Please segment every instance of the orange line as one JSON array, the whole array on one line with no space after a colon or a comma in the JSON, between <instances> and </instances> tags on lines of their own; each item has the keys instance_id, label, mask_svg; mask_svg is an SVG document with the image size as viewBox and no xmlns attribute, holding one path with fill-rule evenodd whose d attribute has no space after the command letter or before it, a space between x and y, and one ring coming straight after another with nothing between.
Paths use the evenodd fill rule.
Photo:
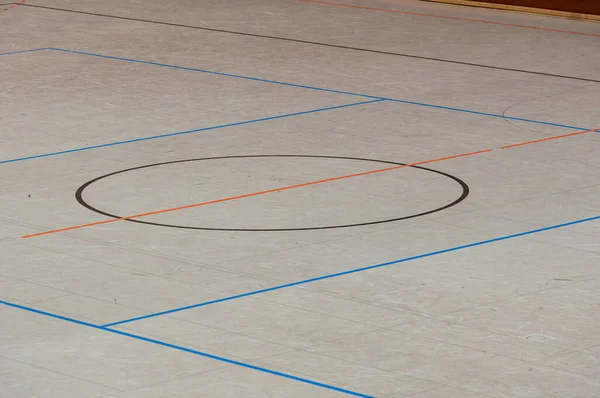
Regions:
<instances>
[{"instance_id":1,"label":"orange line","mask_svg":"<svg viewBox=\"0 0 600 398\"><path fill-rule=\"evenodd\" d=\"M56 233L111 223L119 221L138 218L192 208L213 204L226 202L271 193L278 192L330 182L388 171L409 167L423 165L436 162L470 156L484 153L493 152L492 148L483 150L439 158L403 165L394 166L385 168L324 179L257 192L224 198L172 208L137 214L135 215L79 225L58 229L22 236L22 238L29 238ZM501 149L507 149L542 142L579 135L595 131L600 131L600 129L587 130L550 137L537 140L524 142L501 147Z\"/></svg>"},{"instance_id":2,"label":"orange line","mask_svg":"<svg viewBox=\"0 0 600 398\"><path fill-rule=\"evenodd\" d=\"M19 5L17 4L12 4L10 6L0 10L0 13L5 12L9 10L17 7ZM28 0L20 0L20 3L24 3Z\"/></svg>"},{"instance_id":3,"label":"orange line","mask_svg":"<svg viewBox=\"0 0 600 398\"><path fill-rule=\"evenodd\" d=\"M16 7L16 5L12 5L10 6L5 8L1 10L0 11L0 12L4 12L8 11L8 10Z\"/></svg>"},{"instance_id":4,"label":"orange line","mask_svg":"<svg viewBox=\"0 0 600 398\"><path fill-rule=\"evenodd\" d=\"M363 172L324 179L278 188L251 193L219 199L161 210L137 214L135 215L79 225L58 229L22 236L22 238L28 238L89 227L125 220L138 218L192 208L213 204L220 203L256 196L319 184L378 173L393 170L414 166L474 155L493 151L490 149L485 150L456 155L409 164L390 167Z\"/></svg>"},{"instance_id":5,"label":"orange line","mask_svg":"<svg viewBox=\"0 0 600 398\"><path fill-rule=\"evenodd\" d=\"M543 142L548 141L580 135L592 132L596 132L600 129L593 129L571 133L550 137L545 138L531 141L524 142L500 147L500 149L506 149L523 146Z\"/></svg>"},{"instance_id":6,"label":"orange line","mask_svg":"<svg viewBox=\"0 0 600 398\"><path fill-rule=\"evenodd\" d=\"M472 22L520 28L540 30L558 33L562 33L586 36L600 37L600 34L596 34L579 32L556 29L533 26L507 23L484 20L447 16L413 12L401 11L393 9L389 9L361 6L328 2L316 0L297 0L303 2L327 5L375 11L391 12L400 14L434 18L454 20Z\"/></svg>"}]
</instances>

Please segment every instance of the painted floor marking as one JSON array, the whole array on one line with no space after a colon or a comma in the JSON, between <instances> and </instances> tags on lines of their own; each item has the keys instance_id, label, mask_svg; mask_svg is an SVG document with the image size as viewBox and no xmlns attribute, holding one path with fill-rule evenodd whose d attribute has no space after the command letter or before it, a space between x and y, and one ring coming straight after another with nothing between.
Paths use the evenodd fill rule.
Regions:
<instances>
[{"instance_id":1,"label":"painted floor marking","mask_svg":"<svg viewBox=\"0 0 600 398\"><path fill-rule=\"evenodd\" d=\"M83 52L56 48L39 48L35 49L0 53L0 56L48 50L124 61L198 72L281 85L307 89L368 98L376 102L385 100L405 104L432 108L434 109L450 111L523 122L579 130L586 130L581 127L524 118L506 116L498 114L477 111L400 99L388 98L316 87L238 75L193 68L182 67L178 66L153 62ZM175 136L251 123L323 111L342 107L366 104L371 102L365 102L313 110L251 120L242 122L226 124L178 132L131 139L47 153L4 160L0 160L0 165L4 164L61 155L96 149Z\"/></svg>"},{"instance_id":2,"label":"painted floor marking","mask_svg":"<svg viewBox=\"0 0 600 398\"><path fill-rule=\"evenodd\" d=\"M561 124L530 119L506 116L504 115L477 111L466 109L445 106L379 96L370 95L338 90L298 84L234 74L227 73L195 68L178 66L174 65L128 58L105 55L65 49L57 48L48 48L51 50L102 58L150 65L175 69L198 72L240 79L255 81L273 84L319 91L329 92L338 94L356 96L365 98L385 100L407 104L433 108L443 110L453 111L477 115L531 123L558 127L562 127L577 130L586 130L582 127L572 126Z\"/></svg>"},{"instance_id":3,"label":"painted floor marking","mask_svg":"<svg viewBox=\"0 0 600 398\"><path fill-rule=\"evenodd\" d=\"M19 4L23 4L26 3L27 0L19 0L19 2L18 3L14 3L9 5L7 5L7 7L0 9L0 13L3 13L19 6Z\"/></svg>"},{"instance_id":4,"label":"painted floor marking","mask_svg":"<svg viewBox=\"0 0 600 398\"><path fill-rule=\"evenodd\" d=\"M323 179L266 190L223 198L175 207L147 212L95 222L82 224L35 233L22 236L25 239L63 232L106 224L133 219L198 207L231 201L268 194L273 193L320 184L389 171L415 166L419 166L437 162L460 158L492 152L494 149L486 149L478 151L471 152L402 165L377 169L363 172ZM564 134L537 140L519 143L501 147L501 149L506 149L555 140L597 131L598 129L586 130L575 133Z\"/></svg>"},{"instance_id":5,"label":"painted floor marking","mask_svg":"<svg viewBox=\"0 0 600 398\"><path fill-rule=\"evenodd\" d=\"M196 308L233 300L279 290L334 278L389 266L457 251L511 239L575 225L593 221L600 220L600 215L592 217L546 227L509 235L459 246L400 259L392 261L350 270L298 281L236 295L173 309L136 317L103 325L103 327L112 327L136 321L174 313Z\"/></svg>"},{"instance_id":6,"label":"painted floor marking","mask_svg":"<svg viewBox=\"0 0 600 398\"><path fill-rule=\"evenodd\" d=\"M9 307L22 310L40 315L99 330L127 337L156 345L165 347L188 353L222 362L232 365L249 369L273 375L338 392L353 396L365 398L374 398L372 396L337 387L323 383L266 368L253 365L243 362L215 355L189 348L153 339L130 333L112 329L75 319L21 305L0 300L0 304Z\"/></svg>"},{"instance_id":7,"label":"painted floor marking","mask_svg":"<svg viewBox=\"0 0 600 398\"><path fill-rule=\"evenodd\" d=\"M60 151L11 159L0 161L0 165L3 164L48 157L90 150L127 144L140 142L183 135L232 127L261 122L315 113L374 103L385 101L381 99L367 101L334 106L311 110L273 116L232 123L225 124L177 132L125 140L102 144Z\"/></svg>"}]
</instances>

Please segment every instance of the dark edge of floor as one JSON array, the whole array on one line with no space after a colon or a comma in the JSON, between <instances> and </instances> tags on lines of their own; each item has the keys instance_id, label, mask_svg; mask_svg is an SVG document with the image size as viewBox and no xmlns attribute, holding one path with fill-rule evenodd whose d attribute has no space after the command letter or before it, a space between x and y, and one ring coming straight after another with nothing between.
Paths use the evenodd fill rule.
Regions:
<instances>
[{"instance_id":1,"label":"dark edge of floor","mask_svg":"<svg viewBox=\"0 0 600 398\"><path fill-rule=\"evenodd\" d=\"M483 1L479 1L479 4L461 3L448 3L444 1L434 0L419 0L425 2L432 3L455 6L466 7L474 9L483 9L516 13L527 14L538 16L564 19L577 21L592 22L598 22L594 14L589 14L578 12L573 12L540 7L499 3L492 3ZM523 9L511 8L508 7L519 7ZM476 2L479 0L471 0ZM505 8L501 7L503 6L508 6Z\"/></svg>"},{"instance_id":2,"label":"dark edge of floor","mask_svg":"<svg viewBox=\"0 0 600 398\"><path fill-rule=\"evenodd\" d=\"M220 29L165 22L113 15L81 11L45 6L36 5L28 3L15 3L22 6L52 10L101 17L163 25L184 28L239 35L267 39L299 43L341 49L373 53L377 54L397 56L416 59L447 63L475 67L505 71L538 75L542 76L582 81L600 83L600 80L541 72L495 66L430 57L384 51L356 47L346 46L282 37L249 33Z\"/></svg>"}]
</instances>

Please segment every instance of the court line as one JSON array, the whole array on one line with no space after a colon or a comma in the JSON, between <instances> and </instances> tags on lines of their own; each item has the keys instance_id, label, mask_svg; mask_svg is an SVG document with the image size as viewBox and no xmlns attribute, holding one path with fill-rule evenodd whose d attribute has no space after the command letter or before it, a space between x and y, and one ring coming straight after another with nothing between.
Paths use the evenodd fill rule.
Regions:
<instances>
[{"instance_id":1,"label":"court line","mask_svg":"<svg viewBox=\"0 0 600 398\"><path fill-rule=\"evenodd\" d=\"M149 338L139 335L108 328L76 319L67 317L26 306L0 300L0 304L9 307L64 321L86 327L107 332L118 335L173 349L237 366L284 378L338 392L353 396L364 398L375 398L372 396L330 385L285 373L223 357L181 346L172 344L162 341Z\"/></svg>"},{"instance_id":2,"label":"court line","mask_svg":"<svg viewBox=\"0 0 600 398\"><path fill-rule=\"evenodd\" d=\"M164 134L113 142L111 143L101 144L49 153L5 160L0 161L0 165L3 164L53 156L102 148L132 143L176 136L231 127L273 120L295 116L303 115L332 110L361 105L363 105L385 101L381 99L347 104L311 110L280 115L239 122L225 124L178 132Z\"/></svg>"},{"instance_id":3,"label":"court line","mask_svg":"<svg viewBox=\"0 0 600 398\"><path fill-rule=\"evenodd\" d=\"M14 51L10 52L0 53L0 56L11 55L25 53L40 51L46 50L50 50L50 48L38 48L34 49L22 50Z\"/></svg>"},{"instance_id":4,"label":"court line","mask_svg":"<svg viewBox=\"0 0 600 398\"><path fill-rule=\"evenodd\" d=\"M322 88L279 81L240 75L202 69L175 65L143 60L106 55L100 54L66 49L53 47L49 50L101 58L142 64L163 67L180 70L198 72L215 75L260 82L314 90L361 97L373 99L388 99L383 97L369 95L332 89Z\"/></svg>"},{"instance_id":5,"label":"court line","mask_svg":"<svg viewBox=\"0 0 600 398\"><path fill-rule=\"evenodd\" d=\"M274 36L257 34L220 29L203 27L181 24L149 20L127 17L81 11L29 4L22 4L25 6L79 14L103 17L147 23L184 28L201 30L222 33L276 40L320 46L332 48L396 56L415 59L454 64L458 65L476 67L513 72L531 74L550 77L593 82L600 82L599 80L570 76L503 67L459 61L401 53L397 53L349 46L338 45L312 41Z\"/></svg>"},{"instance_id":6,"label":"court line","mask_svg":"<svg viewBox=\"0 0 600 398\"><path fill-rule=\"evenodd\" d=\"M450 16L432 14L415 12L402 11L400 10L361 6L349 4L337 3L315 0L297 0L300 2L350 8L394 13L406 15L444 19L495 25L545 31L559 33L596 37L600 37L600 34L587 33L557 29L548 28L528 25L524 25L492 21Z\"/></svg>"},{"instance_id":7,"label":"court line","mask_svg":"<svg viewBox=\"0 0 600 398\"><path fill-rule=\"evenodd\" d=\"M28 0L21 0L18 2L9 3L5 4L1 4L0 6L9 6L5 8L1 10L0 9L0 13L2 13L14 8L15 8L19 5L23 4Z\"/></svg>"},{"instance_id":8,"label":"court line","mask_svg":"<svg viewBox=\"0 0 600 398\"><path fill-rule=\"evenodd\" d=\"M471 110L405 100L400 99L388 98L356 93L309 86L252 77L178 66L153 62L77 51L57 48L38 48L40 49L25 50L6 53L0 55L7 55L46 50L57 51L76 54L150 65L217 75L248 80L268 83L313 90L349 95L372 99L376 102L385 100L404 104L427 107L435 109L458 112L476 115L550 126L579 130L584 130L584 128L562 124L508 116ZM119 145L198 132L251 123L285 117L338 108L338 107L330 107L316 110L277 116L269 118L256 119L249 121L215 126L185 131L121 141L42 154L16 158L0 161L0 165L2 164L60 155L76 152L90 150ZM355 104L347 104L339 107L353 106ZM366 104L371 102L363 102L356 105Z\"/></svg>"},{"instance_id":9,"label":"court line","mask_svg":"<svg viewBox=\"0 0 600 398\"><path fill-rule=\"evenodd\" d=\"M49 48L49 50L59 51L63 52L102 58L142 64L181 70L191 71L210 74L247 80L287 86L299 88L361 97L365 98L385 100L395 102L444 110L453 111L477 115L518 121L551 126L567 128L577 130L585 130L585 127L580 127L516 117L506 116L499 114L490 113L439 105L400 99L378 96L318 87L260 78L214 71L203 69L179 66L150 61L119 57L99 54L59 48Z\"/></svg>"},{"instance_id":10,"label":"court line","mask_svg":"<svg viewBox=\"0 0 600 398\"><path fill-rule=\"evenodd\" d=\"M352 274L385 267L393 265L430 257L484 245L538 233L570 226L597 220L600 220L600 215L592 217L532 230L477 242L409 257L369 266L307 279L249 292L209 301L145 315L103 325L103 327L108 328L150 318L174 313L196 308L256 295L283 289Z\"/></svg>"},{"instance_id":11,"label":"court line","mask_svg":"<svg viewBox=\"0 0 600 398\"><path fill-rule=\"evenodd\" d=\"M192 204L164 209L100 221L61 228L25 235L20 237L25 239L74 230L128 220L177 211L236 200L304 187L358 177L415 166L419 166L432 163L486 153L494 151L491 148L482 150L438 158L407 164L371 170L363 172L323 179L266 190L223 198ZM506 149L564 138L600 130L600 129L592 129L574 133L560 135L552 137L547 137L543 139L519 143L501 147L499 149Z\"/></svg>"},{"instance_id":12,"label":"court line","mask_svg":"<svg viewBox=\"0 0 600 398\"><path fill-rule=\"evenodd\" d=\"M591 129L589 130L582 131L571 133L565 134L557 136L544 138L525 142L509 145L500 147L500 149L508 149L527 145L544 142L552 140L570 137L585 134L591 132L599 132L600 129Z\"/></svg>"},{"instance_id":13,"label":"court line","mask_svg":"<svg viewBox=\"0 0 600 398\"><path fill-rule=\"evenodd\" d=\"M3 13L13 8L17 7L13 2L11 6L10 3L8 4L4 4L1 6L8 6L8 7L1 9L0 8L0 13Z\"/></svg>"},{"instance_id":14,"label":"court line","mask_svg":"<svg viewBox=\"0 0 600 398\"><path fill-rule=\"evenodd\" d=\"M90 223L78 225L26 235L21 237L25 239L90 227L95 226L122 221L182 210L231 201L246 198L278 192L330 182L393 170L414 166L422 165L440 161L469 156L492 151L490 148L485 150L456 155L419 162L410 164L400 165L340 176L287 186L245 194L177 207L142 213L130 216L116 218Z\"/></svg>"}]
</instances>

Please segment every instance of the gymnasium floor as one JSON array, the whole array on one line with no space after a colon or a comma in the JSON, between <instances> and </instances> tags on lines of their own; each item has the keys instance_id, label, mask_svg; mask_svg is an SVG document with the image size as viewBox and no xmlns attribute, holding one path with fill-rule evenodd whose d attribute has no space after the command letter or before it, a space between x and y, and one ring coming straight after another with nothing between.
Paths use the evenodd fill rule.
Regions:
<instances>
[{"instance_id":1,"label":"gymnasium floor","mask_svg":"<svg viewBox=\"0 0 600 398\"><path fill-rule=\"evenodd\" d=\"M336 0L336 4L289 0L237 0L203 1L30 0L0 11L0 397L240 397L587 398L600 397L600 155L600 123L600 23L587 22L407 0Z\"/></svg>"}]
</instances>

